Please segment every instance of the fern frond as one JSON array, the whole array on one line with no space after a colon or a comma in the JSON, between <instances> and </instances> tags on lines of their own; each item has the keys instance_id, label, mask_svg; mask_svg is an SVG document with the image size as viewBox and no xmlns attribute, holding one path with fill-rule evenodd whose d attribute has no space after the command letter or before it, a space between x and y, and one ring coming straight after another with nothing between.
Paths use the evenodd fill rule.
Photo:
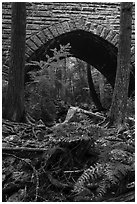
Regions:
<instances>
[{"instance_id":1,"label":"fern frond","mask_svg":"<svg viewBox=\"0 0 137 204\"><path fill-rule=\"evenodd\" d=\"M82 175L80 176L78 180L74 186L74 192L80 193L81 192L82 192L89 183L95 183L95 181L103 175L102 172L103 174L103 170L104 166L103 168L102 164L97 163L95 167L91 166L89 167L91 168L86 169Z\"/></svg>"},{"instance_id":2,"label":"fern frond","mask_svg":"<svg viewBox=\"0 0 137 204\"><path fill-rule=\"evenodd\" d=\"M107 163L97 163L95 167L92 166L86 170L84 172L79 178L76 183L75 183L73 192L80 194L81 193L86 189L91 186L94 187L94 186L97 182L98 184L95 189L96 189L94 193L93 200L94 201L100 201L108 191L108 190L113 188L114 186L116 190L119 188L120 188L122 182L127 182L128 184L128 177L130 174L134 175L134 165L128 165L118 162L109 162ZM125 187L123 186L121 190L122 191Z\"/></svg>"},{"instance_id":3,"label":"fern frond","mask_svg":"<svg viewBox=\"0 0 137 204\"><path fill-rule=\"evenodd\" d=\"M115 149L111 150L110 154L108 155L110 155L110 159L109 160L113 162L120 162L124 164L130 165L134 162L134 158L133 154L129 153L129 152L122 149L116 148L118 149L113 148Z\"/></svg>"},{"instance_id":4,"label":"fern frond","mask_svg":"<svg viewBox=\"0 0 137 204\"><path fill-rule=\"evenodd\" d=\"M96 191L96 194L93 199L96 201L96 202L101 200L107 192L107 188L106 181L104 178L100 181L102 182L99 182L99 186Z\"/></svg>"},{"instance_id":5,"label":"fern frond","mask_svg":"<svg viewBox=\"0 0 137 204\"><path fill-rule=\"evenodd\" d=\"M130 144L127 140L126 144L125 142L118 142L112 146L115 148L120 149L128 152L129 153L133 154L135 151L135 147L132 143Z\"/></svg>"},{"instance_id":6,"label":"fern frond","mask_svg":"<svg viewBox=\"0 0 137 204\"><path fill-rule=\"evenodd\" d=\"M132 171L133 171L133 167L129 165L123 164L118 162L116 163L109 163L106 165L105 174L108 185L108 187L112 186L113 185L119 185L122 180Z\"/></svg>"}]
</instances>

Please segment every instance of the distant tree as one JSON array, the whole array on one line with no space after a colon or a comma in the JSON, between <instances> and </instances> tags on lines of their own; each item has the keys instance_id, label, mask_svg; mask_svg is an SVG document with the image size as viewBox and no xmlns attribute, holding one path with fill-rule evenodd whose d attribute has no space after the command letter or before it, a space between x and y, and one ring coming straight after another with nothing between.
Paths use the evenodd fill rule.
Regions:
<instances>
[{"instance_id":1,"label":"distant tree","mask_svg":"<svg viewBox=\"0 0 137 204\"><path fill-rule=\"evenodd\" d=\"M90 95L98 110L104 110L104 108L103 108L98 96L95 89L92 77L91 71L91 67L87 62L87 76L89 88Z\"/></svg>"},{"instance_id":2,"label":"distant tree","mask_svg":"<svg viewBox=\"0 0 137 204\"><path fill-rule=\"evenodd\" d=\"M8 87L3 113L3 117L13 121L22 121L24 116L24 77L25 57L25 50L26 30L26 3L20 2L16 2L12 3L12 15L11 36L11 42L10 63L9 76L8 83Z\"/></svg>"},{"instance_id":3,"label":"distant tree","mask_svg":"<svg viewBox=\"0 0 137 204\"><path fill-rule=\"evenodd\" d=\"M109 111L108 117L110 124L110 125L114 125L119 129L125 126L126 113L127 107L128 89L129 85L130 67L130 63L131 41L132 21L132 2L122 2L121 4L120 23L120 32L119 43L117 61L117 70L115 84L110 112Z\"/></svg>"},{"instance_id":4,"label":"distant tree","mask_svg":"<svg viewBox=\"0 0 137 204\"><path fill-rule=\"evenodd\" d=\"M104 96L105 92L104 93L105 87L105 80L104 76L100 73L99 74L99 87L100 97L100 101L102 104L104 100Z\"/></svg>"}]
</instances>

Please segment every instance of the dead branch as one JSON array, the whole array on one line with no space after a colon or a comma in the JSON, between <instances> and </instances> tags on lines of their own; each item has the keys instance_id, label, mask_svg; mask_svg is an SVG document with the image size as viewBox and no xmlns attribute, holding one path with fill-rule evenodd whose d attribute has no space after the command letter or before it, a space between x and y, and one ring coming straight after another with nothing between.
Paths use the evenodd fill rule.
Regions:
<instances>
[{"instance_id":1,"label":"dead branch","mask_svg":"<svg viewBox=\"0 0 137 204\"><path fill-rule=\"evenodd\" d=\"M56 179L49 173L47 175L49 180L51 183L53 185L59 188L73 188L73 184L72 186L69 182L69 184L65 184L61 182Z\"/></svg>"},{"instance_id":2,"label":"dead branch","mask_svg":"<svg viewBox=\"0 0 137 204\"><path fill-rule=\"evenodd\" d=\"M47 149L45 148L35 148L21 147L3 147L2 150L2 155L4 153L5 154L7 152L11 152L15 151L20 152L20 151L24 152L28 151L26 152L41 152L41 153L45 151L47 151Z\"/></svg>"}]
</instances>

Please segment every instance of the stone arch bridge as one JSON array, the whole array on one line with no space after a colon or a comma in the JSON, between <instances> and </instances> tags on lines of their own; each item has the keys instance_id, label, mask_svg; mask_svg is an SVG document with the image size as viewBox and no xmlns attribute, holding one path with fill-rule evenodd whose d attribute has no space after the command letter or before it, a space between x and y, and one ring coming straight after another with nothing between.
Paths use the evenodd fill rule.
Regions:
<instances>
[{"instance_id":1,"label":"stone arch bridge","mask_svg":"<svg viewBox=\"0 0 137 204\"><path fill-rule=\"evenodd\" d=\"M117 50L119 34L118 32L110 27L110 29L106 26L99 23L91 20L87 20L83 15L79 18L75 19L71 19L55 23L49 26L44 26L44 27L28 37L26 41L26 51L25 55L26 59L26 62L32 61L43 60L45 59L46 54L51 54L50 51L51 48L58 47L60 44L65 45L70 42L71 47L70 51L72 55L92 65L100 71L107 79L110 84L114 87L115 78L117 63ZM131 64L133 68L133 72L131 72L130 77L130 84L129 89L131 93L134 89L134 74L135 56L135 52L134 43L132 43L131 52Z\"/></svg>"}]
</instances>

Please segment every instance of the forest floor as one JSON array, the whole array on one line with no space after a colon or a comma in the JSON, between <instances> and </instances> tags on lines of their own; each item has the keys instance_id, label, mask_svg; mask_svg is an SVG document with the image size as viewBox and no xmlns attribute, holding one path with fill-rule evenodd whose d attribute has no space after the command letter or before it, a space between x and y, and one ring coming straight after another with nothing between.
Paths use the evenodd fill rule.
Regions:
<instances>
[{"instance_id":1,"label":"forest floor","mask_svg":"<svg viewBox=\"0 0 137 204\"><path fill-rule=\"evenodd\" d=\"M105 116L101 113L94 113L75 107L70 107L64 122L55 124L51 127L46 127L44 123L40 120L36 123L17 123L2 119L2 154L3 158L2 163L2 191L3 201L8 202L65 202L87 201L92 202L104 201L113 202L128 202L135 201L135 126L134 119L130 117L127 121L127 129L117 132L114 127L108 128L98 125L104 120Z\"/></svg>"}]
</instances>

